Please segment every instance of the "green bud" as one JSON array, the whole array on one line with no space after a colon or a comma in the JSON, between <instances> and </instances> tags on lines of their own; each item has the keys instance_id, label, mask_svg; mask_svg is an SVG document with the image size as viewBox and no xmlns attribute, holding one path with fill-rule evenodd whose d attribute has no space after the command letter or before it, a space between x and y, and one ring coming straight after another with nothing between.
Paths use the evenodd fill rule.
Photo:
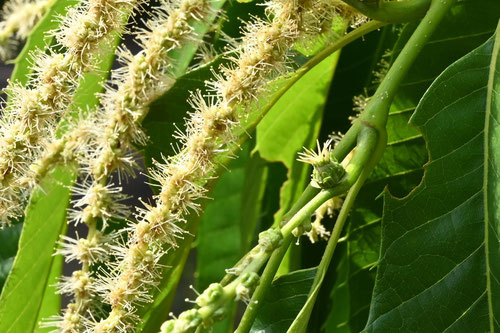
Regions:
<instances>
[{"instance_id":1,"label":"green bud","mask_svg":"<svg viewBox=\"0 0 500 333\"><path fill-rule=\"evenodd\" d=\"M213 283L209 285L209 286L202 294L198 296L196 300L196 304L200 307L208 306L215 303L223 296L224 292L224 290L221 284L217 283Z\"/></svg>"},{"instance_id":2,"label":"green bud","mask_svg":"<svg viewBox=\"0 0 500 333\"><path fill-rule=\"evenodd\" d=\"M312 185L319 188L326 189L331 188L340 182L340 181L345 174L345 170L341 164L337 162L337 161L333 155L330 155L329 161L325 161L322 163L313 164L314 169L312 175Z\"/></svg>"},{"instance_id":3,"label":"green bud","mask_svg":"<svg viewBox=\"0 0 500 333\"><path fill-rule=\"evenodd\" d=\"M173 333L175 329L175 325L176 321L174 320L169 320L165 322L164 322L161 327L160 330L161 333Z\"/></svg>"},{"instance_id":4,"label":"green bud","mask_svg":"<svg viewBox=\"0 0 500 333\"><path fill-rule=\"evenodd\" d=\"M251 295L259 283L260 282L260 278L258 274L254 272L246 272L241 275L241 279L239 284L237 285L236 290L236 300L245 299L249 299Z\"/></svg>"},{"instance_id":5,"label":"green bud","mask_svg":"<svg viewBox=\"0 0 500 333\"><path fill-rule=\"evenodd\" d=\"M322 149L318 141L318 152L307 149L303 152L299 153L299 161L310 164L312 165L314 169L312 175L311 185L318 188L326 189L331 188L340 182L340 181L345 174L345 170L335 157L331 148L332 140L328 140L323 146Z\"/></svg>"},{"instance_id":6,"label":"green bud","mask_svg":"<svg viewBox=\"0 0 500 333\"><path fill-rule=\"evenodd\" d=\"M172 332L179 333L192 333L196 332L197 328L202 324L203 319L201 315L197 309L192 309L181 313L175 324L174 331Z\"/></svg>"}]
</instances>

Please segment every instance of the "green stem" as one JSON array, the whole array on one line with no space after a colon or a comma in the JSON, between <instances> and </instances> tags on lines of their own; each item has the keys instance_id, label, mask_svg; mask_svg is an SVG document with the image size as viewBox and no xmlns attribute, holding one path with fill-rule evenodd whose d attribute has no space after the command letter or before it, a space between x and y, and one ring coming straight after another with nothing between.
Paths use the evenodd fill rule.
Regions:
<instances>
[{"instance_id":1,"label":"green stem","mask_svg":"<svg viewBox=\"0 0 500 333\"><path fill-rule=\"evenodd\" d=\"M300 327L307 327L307 322L313 309L314 304L327 271L330 262L332 258L337 244L350 211L355 201L355 199L371 170L364 169L359 178L349 191L337 218L332 234L329 240L321 261L318 267L316 275L309 293L307 301L301 311L292 324L288 331L288 332L300 332Z\"/></svg>"},{"instance_id":2,"label":"green stem","mask_svg":"<svg viewBox=\"0 0 500 333\"><path fill-rule=\"evenodd\" d=\"M386 76L371 99L366 108L360 117L361 120L370 123L379 130L384 128L387 121L388 111L399 86L427 41L439 24L439 23L451 6L457 0L432 0L430 8L406 44L389 70Z\"/></svg>"},{"instance_id":3,"label":"green stem","mask_svg":"<svg viewBox=\"0 0 500 333\"><path fill-rule=\"evenodd\" d=\"M293 239L293 235L288 235L283 241L283 243L279 249L273 252L261 276L260 282L251 299L250 304L245 311L243 316L235 332L236 333L245 333L249 331L257 315L258 309L260 308L260 304L272 282L287 251Z\"/></svg>"},{"instance_id":4,"label":"green stem","mask_svg":"<svg viewBox=\"0 0 500 333\"><path fill-rule=\"evenodd\" d=\"M284 215L279 227L286 224L304 205L312 199L319 193L320 189L314 187L310 184L309 184L304 191L297 201L295 202L288 212Z\"/></svg>"},{"instance_id":5,"label":"green stem","mask_svg":"<svg viewBox=\"0 0 500 333\"><path fill-rule=\"evenodd\" d=\"M348 4L370 18L380 21L390 23L402 23L416 20L422 17L426 12L432 0L414 0L398 2L394 1L389 1L380 0L376 1L350 0L341 0Z\"/></svg>"},{"instance_id":6,"label":"green stem","mask_svg":"<svg viewBox=\"0 0 500 333\"><path fill-rule=\"evenodd\" d=\"M288 212L284 215L282 220L281 225L285 225L301 208L315 197L319 193L320 189L314 187L309 184L302 194L296 202ZM234 275L230 274L226 274L222 280L221 279L221 284L224 286L228 284L233 278L234 280ZM250 251L241 258L234 266L237 267L250 255L252 251ZM279 227L281 226L273 225L273 227Z\"/></svg>"},{"instance_id":7,"label":"green stem","mask_svg":"<svg viewBox=\"0 0 500 333\"><path fill-rule=\"evenodd\" d=\"M291 235L293 230L300 225L307 219L309 219L314 212L325 202L333 197L343 193L345 191L339 190L336 186L335 188L320 191L316 196L299 210L296 215L294 215L286 225L281 228L281 232L284 238L286 238Z\"/></svg>"}]
</instances>

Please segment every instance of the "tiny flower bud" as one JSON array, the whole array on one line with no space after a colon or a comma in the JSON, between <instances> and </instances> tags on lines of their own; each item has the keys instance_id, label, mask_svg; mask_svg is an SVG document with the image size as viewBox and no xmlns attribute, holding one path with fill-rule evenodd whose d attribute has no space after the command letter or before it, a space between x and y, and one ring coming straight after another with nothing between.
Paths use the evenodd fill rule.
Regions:
<instances>
[{"instance_id":1,"label":"tiny flower bud","mask_svg":"<svg viewBox=\"0 0 500 333\"><path fill-rule=\"evenodd\" d=\"M191 309L182 313L177 320L175 326L174 330L171 332L186 333L192 333L196 332L197 328L202 324L203 319L199 311L195 309Z\"/></svg>"},{"instance_id":2,"label":"tiny flower bud","mask_svg":"<svg viewBox=\"0 0 500 333\"><path fill-rule=\"evenodd\" d=\"M305 152L299 153L299 161L310 164L313 166L311 185L318 188L327 189L332 187L339 183L339 182L345 174L345 170L332 154L331 146L332 140L328 140L324 145L322 149L321 148L318 141L318 153L305 148Z\"/></svg>"},{"instance_id":3,"label":"tiny flower bud","mask_svg":"<svg viewBox=\"0 0 500 333\"><path fill-rule=\"evenodd\" d=\"M236 300L249 300L253 292L259 283L260 282L260 278L257 273L253 272L246 272L241 275L241 279L240 283L236 286Z\"/></svg>"},{"instance_id":4,"label":"tiny flower bud","mask_svg":"<svg viewBox=\"0 0 500 333\"><path fill-rule=\"evenodd\" d=\"M196 304L201 307L206 306L208 306L215 303L223 296L224 292L224 290L221 284L217 283L212 283L202 294L198 296L196 300Z\"/></svg>"},{"instance_id":5,"label":"tiny flower bud","mask_svg":"<svg viewBox=\"0 0 500 333\"><path fill-rule=\"evenodd\" d=\"M173 333L175 328L176 320L169 320L165 322L164 322L161 327L160 330L161 333Z\"/></svg>"}]
</instances>

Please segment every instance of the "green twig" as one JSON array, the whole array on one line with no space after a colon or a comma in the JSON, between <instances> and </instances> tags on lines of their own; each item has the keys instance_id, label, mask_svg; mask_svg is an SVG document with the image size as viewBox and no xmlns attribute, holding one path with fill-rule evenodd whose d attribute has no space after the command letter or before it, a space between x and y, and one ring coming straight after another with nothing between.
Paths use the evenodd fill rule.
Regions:
<instances>
[{"instance_id":1,"label":"green twig","mask_svg":"<svg viewBox=\"0 0 500 333\"><path fill-rule=\"evenodd\" d=\"M446 13L451 6L456 0L433 0L429 10L416 29L389 70L387 74L368 104L365 110L360 116L360 120L373 124L374 127L380 130L384 128L387 121L388 111L399 86L427 41L435 30Z\"/></svg>"},{"instance_id":2,"label":"green twig","mask_svg":"<svg viewBox=\"0 0 500 333\"><path fill-rule=\"evenodd\" d=\"M255 291L247 308L240 322L238 327L235 331L235 333L244 333L249 332L256 317L262 300L273 280L283 259L293 239L293 235L290 235L284 239L281 247L272 254L261 276L259 285Z\"/></svg>"},{"instance_id":3,"label":"green twig","mask_svg":"<svg viewBox=\"0 0 500 333\"><path fill-rule=\"evenodd\" d=\"M398 2L394 1L374 0L370 1L356 0L341 0L343 1L356 9L363 14L369 17L369 18L388 23L402 23L416 20L424 16L429 7L431 0L414 0Z\"/></svg>"}]
</instances>

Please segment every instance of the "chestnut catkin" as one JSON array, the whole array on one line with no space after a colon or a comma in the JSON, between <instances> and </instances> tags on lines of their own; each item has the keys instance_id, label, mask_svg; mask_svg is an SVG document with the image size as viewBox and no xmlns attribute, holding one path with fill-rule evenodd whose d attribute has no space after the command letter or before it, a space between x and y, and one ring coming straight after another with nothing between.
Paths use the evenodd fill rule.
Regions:
<instances>
[{"instance_id":1,"label":"chestnut catkin","mask_svg":"<svg viewBox=\"0 0 500 333\"><path fill-rule=\"evenodd\" d=\"M145 144L146 139L140 128L140 123L149 110L149 104L156 98L170 88L175 80L170 72L171 65L168 53L173 49L183 45L188 41L201 39L192 28L193 21L213 17L216 13L210 0L181 0L177 1L164 1L161 6L155 8L155 14L147 23L148 29L141 31L138 35L142 48L135 56L124 50L120 53L125 65L111 74L111 81L101 99L102 106L85 119L78 119L72 129L60 139L54 138L43 156L31 168L36 171L38 180L57 163L75 159L80 166L81 177L86 180L73 188L79 199L73 201L73 207L70 212L70 218L77 223L86 223L89 228L89 237L76 240L66 239L60 252L69 260L78 260L82 265L82 269L74 273L71 278L63 280L60 288L61 292L72 294L74 299L61 316L51 323L63 331L78 331L92 325L89 313L94 313L99 311L97 289L89 268L93 264L104 261L108 258L111 241L114 235L104 235L103 231L97 229L97 220L103 220L103 230L109 217L127 217L129 208L120 202L124 197L121 193L121 189L108 182L109 176L116 170L125 172L133 167L133 159L130 155L132 143ZM86 291L81 291L83 284Z\"/></svg>"},{"instance_id":2,"label":"chestnut catkin","mask_svg":"<svg viewBox=\"0 0 500 333\"><path fill-rule=\"evenodd\" d=\"M8 102L0 122L0 218L2 223L9 223L10 219L22 215L23 204L28 193L26 183L31 171L29 165L38 158L45 141L52 136L59 119L68 107L81 75L94 69L98 58L96 54L105 41L112 38L112 32L123 30L124 20L139 3L135 0L89 0L71 8L63 19L60 28L53 32L58 44L45 52L39 50L32 55L33 72L26 87L11 81L6 90ZM56 53L56 47L63 47L66 51L62 53Z\"/></svg>"}]
</instances>

